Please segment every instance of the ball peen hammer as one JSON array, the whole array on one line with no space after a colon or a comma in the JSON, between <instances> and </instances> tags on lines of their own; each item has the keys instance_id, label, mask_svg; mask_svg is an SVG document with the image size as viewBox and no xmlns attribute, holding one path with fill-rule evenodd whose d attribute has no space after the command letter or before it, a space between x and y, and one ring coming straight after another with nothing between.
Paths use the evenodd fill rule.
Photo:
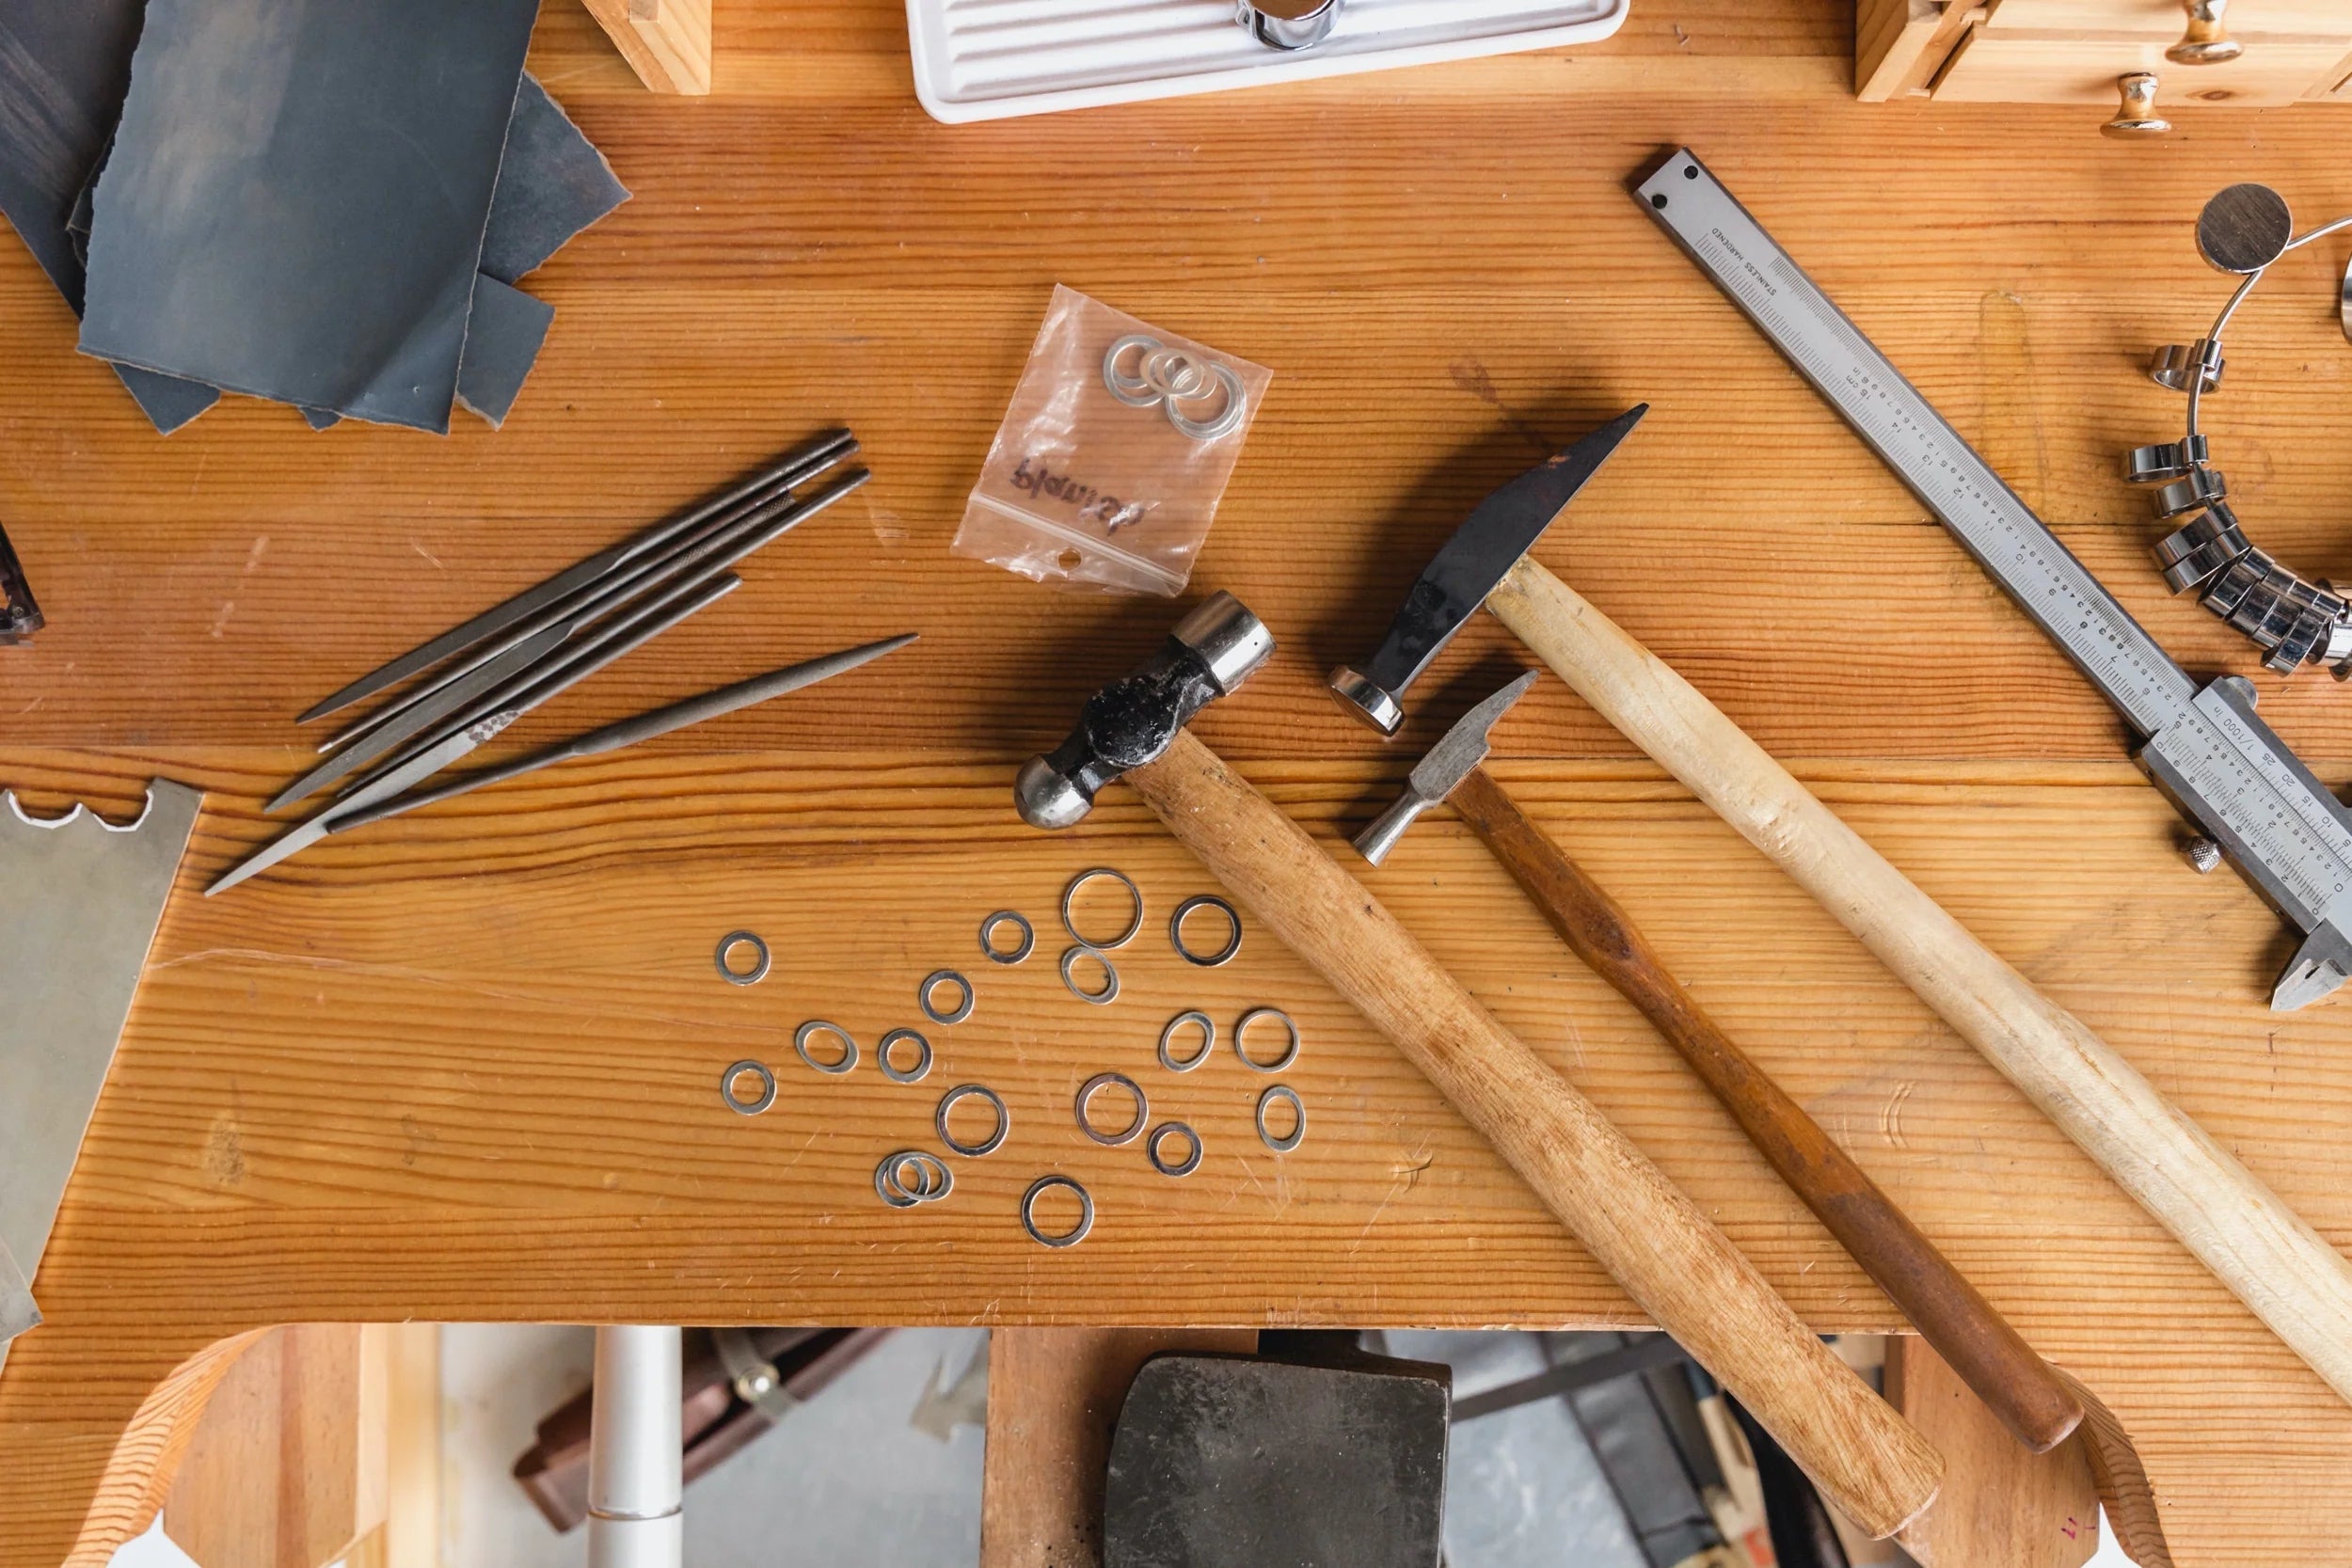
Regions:
<instances>
[{"instance_id":1,"label":"ball peen hammer","mask_svg":"<svg viewBox=\"0 0 2352 1568\"><path fill-rule=\"evenodd\" d=\"M1398 726L1401 694L1470 614L1485 607L1613 724L1804 887L2157 1220L2337 1392L2352 1402L2352 1263L2106 1042L1992 951L1877 851L1675 671L1526 554L1575 493L1557 480L1564 467L1597 466L1591 446L1620 442L1645 410L1637 408L1558 458L1504 485L1471 515L1427 569L1372 666L1334 672L1330 685L1343 705L1388 734Z\"/></svg>"},{"instance_id":2,"label":"ball peen hammer","mask_svg":"<svg viewBox=\"0 0 2352 1568\"><path fill-rule=\"evenodd\" d=\"M2046 1452L2072 1433L2083 1417L2083 1406L2063 1380L1807 1113L1746 1054L1680 983L1613 898L1559 848L1485 768L1491 729L1538 677L1531 671L1470 710L1413 769L1406 793L1354 842L1369 862L1378 865L1424 811L1445 800L1501 862L1575 954L1638 1008L1691 1066L1774 1169L1963 1379L2029 1449Z\"/></svg>"},{"instance_id":3,"label":"ball peen hammer","mask_svg":"<svg viewBox=\"0 0 2352 1568\"><path fill-rule=\"evenodd\" d=\"M1233 596L1219 593L1184 618L1153 661L1091 697L1068 741L1023 768L1014 792L1022 816L1037 828L1066 829L1086 816L1099 790L1124 776L1175 835L1259 918L1402 1050L1644 1308L1770 1429L1838 1510L1874 1537L1891 1536L1931 1503L1942 1478L1942 1459L1909 1424L1820 1343L1725 1235L1585 1098L1483 1007L1353 877L1184 727L1204 706L1236 689L1274 651L1266 627Z\"/></svg>"}]
</instances>

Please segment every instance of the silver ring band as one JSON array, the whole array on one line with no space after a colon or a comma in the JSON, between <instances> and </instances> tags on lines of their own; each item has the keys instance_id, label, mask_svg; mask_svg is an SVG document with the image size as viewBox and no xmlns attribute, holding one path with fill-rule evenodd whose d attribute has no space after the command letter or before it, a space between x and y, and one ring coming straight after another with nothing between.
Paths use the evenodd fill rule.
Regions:
<instances>
[{"instance_id":1,"label":"silver ring band","mask_svg":"<svg viewBox=\"0 0 2352 1568\"><path fill-rule=\"evenodd\" d=\"M1147 1143L1147 1155L1154 1169L1166 1177L1182 1178L1192 1174L1201 1164L1204 1149L1199 1134L1187 1124L1172 1121L1162 1124L1151 1132ZM1173 1166L1163 1161L1160 1148L1163 1140L1171 1135L1180 1135L1189 1142L1191 1151L1185 1160Z\"/></svg>"},{"instance_id":2,"label":"silver ring band","mask_svg":"<svg viewBox=\"0 0 2352 1568\"><path fill-rule=\"evenodd\" d=\"M745 1117L758 1116L771 1107L777 1096L777 1085L772 1070L760 1061L746 1059L735 1063L725 1069L721 1082L722 1097L729 1108ZM744 1101L735 1094L735 1085L738 1078L746 1073L756 1075L763 1088L755 1101Z\"/></svg>"},{"instance_id":3,"label":"silver ring band","mask_svg":"<svg viewBox=\"0 0 2352 1568\"><path fill-rule=\"evenodd\" d=\"M953 1172L935 1156L922 1150L904 1150L889 1155L875 1170L874 1184L878 1195L888 1207L902 1209L943 1199L952 1193L954 1182ZM918 1189L909 1190L900 1179L900 1172L912 1165L923 1183Z\"/></svg>"},{"instance_id":4,"label":"silver ring band","mask_svg":"<svg viewBox=\"0 0 2352 1568\"><path fill-rule=\"evenodd\" d=\"M720 975L732 984L747 987L756 984L769 974L771 966L771 955L766 943L758 935L748 930L738 930L729 933L721 940L714 955L714 962ZM729 966L728 958L733 949L744 943L754 947L757 961L749 972L739 972Z\"/></svg>"},{"instance_id":5,"label":"silver ring band","mask_svg":"<svg viewBox=\"0 0 2352 1568\"><path fill-rule=\"evenodd\" d=\"M860 1053L857 1042L844 1028L824 1021L810 1021L799 1026L794 1037L795 1050L804 1063L818 1072L834 1076L850 1074L858 1065ZM828 1033L840 1039L845 1049L843 1057L836 1063L829 1065L818 1061L809 1053L808 1044L815 1036Z\"/></svg>"},{"instance_id":6,"label":"silver ring band","mask_svg":"<svg viewBox=\"0 0 2352 1568\"><path fill-rule=\"evenodd\" d=\"M1132 879L1115 868L1097 867L1081 872L1065 889L1060 905L1061 921L1072 939L1083 946L1103 952L1123 948L1138 934L1143 925L1145 907L1143 895ZM1103 878L1113 879L1125 887L1134 902L1134 911L1128 926L1115 938L1099 942L1089 938L1076 929L1073 918L1073 901L1079 891L1089 881Z\"/></svg>"},{"instance_id":7,"label":"silver ring band","mask_svg":"<svg viewBox=\"0 0 2352 1568\"><path fill-rule=\"evenodd\" d=\"M1199 420L1183 414L1177 406L1179 399L1169 398L1166 404L1167 417L1178 431L1196 441L1206 442L1216 440L1232 434L1241 426L1248 414L1248 394L1237 373L1220 362L1210 367L1226 392L1225 408L1212 420Z\"/></svg>"},{"instance_id":8,"label":"silver ring band","mask_svg":"<svg viewBox=\"0 0 2352 1568\"><path fill-rule=\"evenodd\" d=\"M1168 929L1171 945L1178 955L1196 967L1217 968L1231 962L1239 953L1242 943L1242 922L1235 908L1222 896L1202 895L1187 898L1178 905L1171 915ZM1186 946L1183 934L1184 924L1189 913L1200 909L1214 909L1221 912L1231 924L1231 934L1225 945L1213 955L1198 955Z\"/></svg>"},{"instance_id":9,"label":"silver ring band","mask_svg":"<svg viewBox=\"0 0 2352 1568\"><path fill-rule=\"evenodd\" d=\"M1008 909L993 912L982 921L979 930L980 946L988 959L999 965L1011 966L1023 962L1035 948L1035 933L1030 922L1019 911ZM1020 932L1020 942L1016 948L1009 952L997 948L993 942L993 929L1007 923L1014 925Z\"/></svg>"},{"instance_id":10,"label":"silver ring band","mask_svg":"<svg viewBox=\"0 0 2352 1568\"><path fill-rule=\"evenodd\" d=\"M1181 1013L1170 1020L1161 1032L1157 1051L1158 1059L1163 1068L1176 1073L1189 1072L1204 1065L1214 1053L1216 1037L1216 1022L1205 1012L1196 1009ZM1186 1023L1199 1024L1203 1036L1203 1045L1198 1053L1187 1058L1177 1058L1172 1053L1172 1039L1176 1033Z\"/></svg>"},{"instance_id":11,"label":"silver ring band","mask_svg":"<svg viewBox=\"0 0 2352 1568\"><path fill-rule=\"evenodd\" d=\"M885 1034L877 1044L877 1064L884 1076L894 1083L908 1085L918 1083L928 1076L933 1065L933 1051L926 1036L911 1028L897 1028ZM919 1053L915 1066L903 1072L894 1065L891 1053L895 1044L912 1040L917 1047Z\"/></svg>"},{"instance_id":12,"label":"silver ring band","mask_svg":"<svg viewBox=\"0 0 2352 1568\"><path fill-rule=\"evenodd\" d=\"M1132 334L1116 341L1105 353L1103 367L1104 386L1113 397L1129 406L1152 407L1164 400L1141 372L1132 377L1119 368L1120 362L1130 350L1139 350L1138 373L1143 360L1164 346L1159 340L1145 334Z\"/></svg>"},{"instance_id":13,"label":"silver ring band","mask_svg":"<svg viewBox=\"0 0 2352 1568\"><path fill-rule=\"evenodd\" d=\"M970 1017L975 1007L976 996L971 981L960 973L949 969L942 969L927 976L918 990L918 1003L926 1017L935 1023L945 1026L959 1024ZM961 1003L952 1012L943 1013L934 1006L931 994L938 986L950 984L961 990Z\"/></svg>"},{"instance_id":14,"label":"silver ring band","mask_svg":"<svg viewBox=\"0 0 2352 1568\"><path fill-rule=\"evenodd\" d=\"M1031 1239L1049 1248L1067 1248L1078 1244L1089 1234L1094 1219L1094 1204L1085 1188L1070 1178L1057 1174L1041 1177L1025 1193L1021 1207L1021 1224ZM1076 1195L1081 1206L1081 1215L1075 1228L1059 1237L1050 1237L1041 1232L1036 1223L1034 1212L1036 1202L1043 1194L1057 1188L1065 1189Z\"/></svg>"},{"instance_id":15,"label":"silver ring band","mask_svg":"<svg viewBox=\"0 0 2352 1568\"><path fill-rule=\"evenodd\" d=\"M1268 1074L1279 1073L1295 1064L1300 1053L1301 1037L1296 1022L1285 1012L1274 1006L1253 1007L1242 1015L1235 1027L1233 1044L1236 1054L1246 1066L1258 1072ZM1282 1054L1273 1062L1263 1062L1251 1057L1247 1048L1246 1032L1250 1023L1262 1018L1279 1020L1287 1032L1287 1046Z\"/></svg>"},{"instance_id":16,"label":"silver ring band","mask_svg":"<svg viewBox=\"0 0 2352 1568\"><path fill-rule=\"evenodd\" d=\"M952 1088L942 1098L935 1114L935 1131L941 1142L954 1153L968 1158L983 1157L1001 1147L1009 1133L1009 1117L1004 1101L993 1090L977 1084L966 1084ZM965 1144L955 1139L949 1132L949 1117L953 1108L964 1099L975 1097L985 1100L996 1112L996 1126L990 1137L977 1144Z\"/></svg>"},{"instance_id":17,"label":"silver ring band","mask_svg":"<svg viewBox=\"0 0 2352 1568\"><path fill-rule=\"evenodd\" d=\"M1258 1099L1255 1115L1256 1131L1266 1148L1279 1154L1287 1154L1300 1147L1306 1129L1306 1113L1300 1096L1287 1085L1276 1084L1267 1086ZM1268 1104L1278 1099L1287 1101L1296 1114L1297 1125L1287 1137L1278 1138L1268 1132L1266 1121Z\"/></svg>"},{"instance_id":18,"label":"silver ring band","mask_svg":"<svg viewBox=\"0 0 2352 1568\"><path fill-rule=\"evenodd\" d=\"M1072 994L1080 1000L1095 1006L1106 1006L1117 999L1120 990L1120 974L1107 955L1096 949L1082 944L1067 949L1061 956L1058 966L1063 982ZM1082 958L1091 958L1101 965L1106 976L1105 988L1096 992L1089 992L1080 988L1073 972L1075 963Z\"/></svg>"},{"instance_id":19,"label":"silver ring band","mask_svg":"<svg viewBox=\"0 0 2352 1568\"><path fill-rule=\"evenodd\" d=\"M1075 1118L1081 1131L1092 1140L1106 1147L1122 1147L1139 1137L1149 1123L1150 1110L1148 1098L1142 1087L1127 1075L1115 1071L1104 1071L1088 1080L1077 1092L1074 1106ZM1119 1132L1107 1133L1097 1129L1089 1119L1090 1101L1100 1090L1112 1085L1124 1089L1133 1097L1136 1108L1131 1123Z\"/></svg>"}]
</instances>

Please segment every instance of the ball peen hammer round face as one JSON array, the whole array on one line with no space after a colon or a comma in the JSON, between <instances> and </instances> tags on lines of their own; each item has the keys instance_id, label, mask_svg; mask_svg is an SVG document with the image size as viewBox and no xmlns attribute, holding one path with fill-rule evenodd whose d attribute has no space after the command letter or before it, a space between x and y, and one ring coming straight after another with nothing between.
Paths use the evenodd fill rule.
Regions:
<instances>
[{"instance_id":1,"label":"ball peen hammer round face","mask_svg":"<svg viewBox=\"0 0 2352 1568\"><path fill-rule=\"evenodd\" d=\"M1414 586L1374 656L1361 666L1342 666L1331 673L1327 685L1345 711L1391 736L1403 721L1402 696L1643 420L1649 408L1645 403L1597 429L1557 456L1502 485L1480 504L1443 546Z\"/></svg>"},{"instance_id":2,"label":"ball peen hammer round face","mask_svg":"<svg viewBox=\"0 0 2352 1568\"><path fill-rule=\"evenodd\" d=\"M1126 773L1160 758L1184 725L1211 703L1232 692L1272 656L1276 643L1265 625L1234 595L1220 591L1183 618L1153 660L1095 694L1085 705L1075 731L1060 747L1025 764L1016 781L1015 802L1024 821L1048 831L1073 827L1089 813L1099 790Z\"/></svg>"}]
</instances>

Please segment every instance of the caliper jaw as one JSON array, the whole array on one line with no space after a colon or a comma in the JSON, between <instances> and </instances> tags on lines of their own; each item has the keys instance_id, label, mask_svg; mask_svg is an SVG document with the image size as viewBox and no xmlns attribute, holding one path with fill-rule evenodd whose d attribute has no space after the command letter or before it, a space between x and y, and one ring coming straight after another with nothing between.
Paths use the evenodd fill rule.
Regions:
<instances>
[{"instance_id":1,"label":"caliper jaw","mask_svg":"<svg viewBox=\"0 0 2352 1568\"><path fill-rule=\"evenodd\" d=\"M2273 1012L2292 1011L2328 996L2352 979L2352 942L2332 922L2322 922L2308 937L2282 974L2275 989L2271 1004Z\"/></svg>"}]
</instances>

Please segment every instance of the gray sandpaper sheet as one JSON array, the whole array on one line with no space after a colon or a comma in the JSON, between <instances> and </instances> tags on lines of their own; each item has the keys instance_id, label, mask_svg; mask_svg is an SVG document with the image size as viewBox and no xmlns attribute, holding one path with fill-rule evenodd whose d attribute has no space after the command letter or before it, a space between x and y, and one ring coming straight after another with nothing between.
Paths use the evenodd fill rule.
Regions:
<instances>
[{"instance_id":1,"label":"gray sandpaper sheet","mask_svg":"<svg viewBox=\"0 0 2352 1568\"><path fill-rule=\"evenodd\" d=\"M131 60L140 29L144 0L0 0L0 209L78 317L84 307L84 265L70 224L82 189L104 150L127 87ZM119 365L123 382L159 429L168 434L218 400L215 388Z\"/></svg>"},{"instance_id":2,"label":"gray sandpaper sheet","mask_svg":"<svg viewBox=\"0 0 2352 1568\"><path fill-rule=\"evenodd\" d=\"M510 285L545 263L572 238L630 198L605 158L536 79L525 74L516 103L478 270Z\"/></svg>"},{"instance_id":3,"label":"gray sandpaper sheet","mask_svg":"<svg viewBox=\"0 0 2352 1568\"><path fill-rule=\"evenodd\" d=\"M491 199L537 0L151 0L114 151L94 195L84 352L298 405L445 433Z\"/></svg>"},{"instance_id":4,"label":"gray sandpaper sheet","mask_svg":"<svg viewBox=\"0 0 2352 1568\"><path fill-rule=\"evenodd\" d=\"M496 428L502 425L536 359L554 312L552 307L487 275L477 275L475 297L461 363L458 396L462 404Z\"/></svg>"}]
</instances>

